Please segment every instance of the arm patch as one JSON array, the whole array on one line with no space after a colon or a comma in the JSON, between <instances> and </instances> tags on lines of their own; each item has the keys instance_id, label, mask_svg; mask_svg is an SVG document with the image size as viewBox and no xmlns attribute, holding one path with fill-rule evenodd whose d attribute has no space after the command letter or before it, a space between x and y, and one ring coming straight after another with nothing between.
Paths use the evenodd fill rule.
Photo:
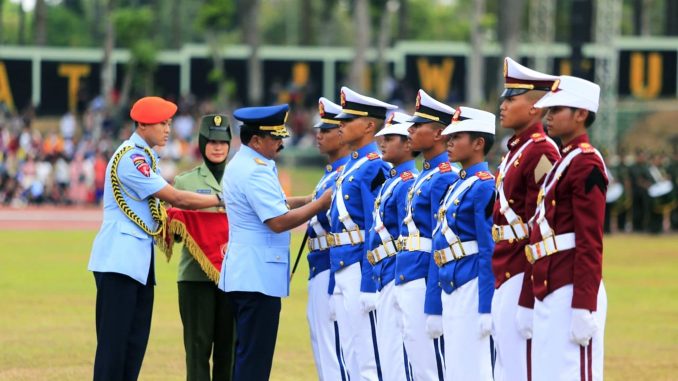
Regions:
<instances>
[{"instance_id":1,"label":"arm patch","mask_svg":"<svg viewBox=\"0 0 678 381\"><path fill-rule=\"evenodd\" d=\"M594 186L597 186L601 191L604 196L606 193L607 187L604 176L598 167L594 166L586 179L585 189L585 193L588 194L592 190Z\"/></svg>"}]
</instances>

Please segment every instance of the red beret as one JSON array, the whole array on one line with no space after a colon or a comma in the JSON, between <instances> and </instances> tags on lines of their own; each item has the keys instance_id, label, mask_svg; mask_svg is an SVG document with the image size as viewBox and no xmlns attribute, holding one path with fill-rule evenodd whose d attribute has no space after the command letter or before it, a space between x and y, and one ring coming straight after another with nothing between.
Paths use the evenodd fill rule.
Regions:
<instances>
[{"instance_id":1,"label":"red beret","mask_svg":"<svg viewBox=\"0 0 678 381\"><path fill-rule=\"evenodd\" d=\"M130 112L130 116L134 121L145 124L153 124L162 122L171 118L177 112L177 105L160 97L150 96L152 97L144 97L135 102Z\"/></svg>"}]
</instances>

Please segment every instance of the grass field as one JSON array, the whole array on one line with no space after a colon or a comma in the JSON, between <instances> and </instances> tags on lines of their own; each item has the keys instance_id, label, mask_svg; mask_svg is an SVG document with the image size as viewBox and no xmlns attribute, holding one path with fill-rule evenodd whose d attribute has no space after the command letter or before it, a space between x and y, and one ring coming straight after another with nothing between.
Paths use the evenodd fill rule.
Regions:
<instances>
[{"instance_id":1,"label":"grass field","mask_svg":"<svg viewBox=\"0 0 678 381\"><path fill-rule=\"evenodd\" d=\"M2 253L0 257L0 298L2 309L0 316L0 380L90 380L96 341L94 331L94 309L95 289L92 275L86 269L89 253L94 231L66 232L44 231L1 231ZM609 298L608 319L606 329L606 380L678 380L678 248L678 236L659 237L637 236L607 237L605 244L605 281ZM140 380L181 380L185 378L181 326L178 313L175 258L168 264L159 259L156 267L158 279L151 336ZM291 296L284 300L280 331L271 380L314 380L315 376L305 317L307 270L303 261L291 287ZM295 234L292 248L296 252L301 235Z\"/></svg>"}]
</instances>

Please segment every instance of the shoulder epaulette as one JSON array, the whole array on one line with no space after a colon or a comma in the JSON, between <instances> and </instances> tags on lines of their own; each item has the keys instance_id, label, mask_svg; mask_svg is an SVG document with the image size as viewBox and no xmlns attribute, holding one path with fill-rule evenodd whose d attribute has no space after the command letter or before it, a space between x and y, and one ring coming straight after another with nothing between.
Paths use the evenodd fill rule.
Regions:
<instances>
[{"instance_id":1,"label":"shoulder epaulette","mask_svg":"<svg viewBox=\"0 0 678 381\"><path fill-rule=\"evenodd\" d=\"M585 142L579 144L579 148L580 148L582 153L590 154L595 152L595 148L590 144Z\"/></svg>"},{"instance_id":2,"label":"shoulder epaulette","mask_svg":"<svg viewBox=\"0 0 678 381\"><path fill-rule=\"evenodd\" d=\"M258 165L267 166L267 163L262 160L258 158L254 158L254 160Z\"/></svg>"},{"instance_id":3,"label":"shoulder epaulette","mask_svg":"<svg viewBox=\"0 0 678 381\"><path fill-rule=\"evenodd\" d=\"M480 171L475 174L480 180L486 180L493 179L493 178L492 174L486 171Z\"/></svg>"},{"instance_id":4,"label":"shoulder epaulette","mask_svg":"<svg viewBox=\"0 0 678 381\"><path fill-rule=\"evenodd\" d=\"M546 139L546 135L543 133L535 133L531 135L531 139L535 142L539 142L547 140Z\"/></svg>"},{"instance_id":5,"label":"shoulder epaulette","mask_svg":"<svg viewBox=\"0 0 678 381\"><path fill-rule=\"evenodd\" d=\"M449 172L452 170L451 165L449 162L443 162L438 165L439 171L440 173L444 173Z\"/></svg>"},{"instance_id":6,"label":"shoulder epaulette","mask_svg":"<svg viewBox=\"0 0 678 381\"><path fill-rule=\"evenodd\" d=\"M405 171L400 174L400 178L401 178L403 182L405 182L414 178L414 176L412 172L410 171Z\"/></svg>"},{"instance_id":7,"label":"shoulder epaulette","mask_svg":"<svg viewBox=\"0 0 678 381\"><path fill-rule=\"evenodd\" d=\"M368 160L374 160L380 158L379 154L375 152L370 152L372 153L367 154L367 156L366 156Z\"/></svg>"}]
</instances>

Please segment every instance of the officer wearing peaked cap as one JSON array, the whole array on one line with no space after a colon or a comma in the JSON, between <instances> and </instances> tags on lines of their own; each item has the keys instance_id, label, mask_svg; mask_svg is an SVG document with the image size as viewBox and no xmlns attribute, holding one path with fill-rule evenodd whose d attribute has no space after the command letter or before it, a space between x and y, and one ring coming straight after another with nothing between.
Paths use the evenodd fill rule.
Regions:
<instances>
[{"instance_id":1,"label":"officer wearing peaked cap","mask_svg":"<svg viewBox=\"0 0 678 381\"><path fill-rule=\"evenodd\" d=\"M405 207L406 214L400 228L401 240L401 249L396 256L395 273L395 291L399 314L399 320L404 328L405 348L412 367L414 379L437 380L444 380L444 365L442 355L442 323L439 297L433 306L426 305L426 286L429 275L429 265L432 252L431 239L434 226L432 216L437 212L439 203L447 187L458 178L457 170L448 160L446 152L446 139L441 132L452 120L455 109L430 97L424 90L419 90L416 100L415 112L408 130L411 150L422 152L424 157L423 170L409 190Z\"/></svg>"},{"instance_id":2,"label":"officer wearing peaked cap","mask_svg":"<svg viewBox=\"0 0 678 381\"><path fill-rule=\"evenodd\" d=\"M401 331L394 290L395 266L395 257L399 247L400 225L406 214L405 206L409 188L418 175L414 160L416 153L411 150L408 138L408 129L411 125L408 121L412 116L399 112L395 112L390 115L383 129L375 135L381 137L379 144L383 160L392 165L386 180L382 186L375 201L373 216L373 224L369 232L367 241L368 259L372 267L373 278L379 290L376 311L378 318L377 331L383 380L404 380L411 379L409 362L403 351L404 342Z\"/></svg>"},{"instance_id":3,"label":"officer wearing peaked cap","mask_svg":"<svg viewBox=\"0 0 678 381\"><path fill-rule=\"evenodd\" d=\"M438 297L442 303L443 329L445 339L446 380L492 380L492 362L489 336L492 328L491 304L494 288L494 278L491 267L491 261L494 245L491 235L492 213L494 198L494 178L490 173L485 157L494 143L495 125L495 116L491 113L467 107L459 107L452 123L442 133L448 137L447 150L449 160L461 163L460 178L450 186L440 204L436 216L437 223L433 233L433 255L430 265L437 270L432 272L427 287L427 305L431 297Z\"/></svg>"},{"instance_id":4,"label":"officer wearing peaked cap","mask_svg":"<svg viewBox=\"0 0 678 381\"><path fill-rule=\"evenodd\" d=\"M235 110L234 117L243 123L240 132L242 146L226 167L222 183L223 193L229 224L229 242L222 267L219 288L228 294L232 302L236 324L237 337L235 367L233 379L237 381L265 380L269 378L277 334L282 298L289 294L289 255L290 235L289 230L304 223L314 215L328 208L331 194L327 193L312 202L310 197L286 198L278 180L276 165L274 159L282 148L282 139L289 136L285 124L288 111L287 105L264 107L249 107Z\"/></svg>"},{"instance_id":5,"label":"officer wearing peaked cap","mask_svg":"<svg viewBox=\"0 0 678 381\"><path fill-rule=\"evenodd\" d=\"M375 199L390 167L382 161L373 137L381 128L388 110L395 110L396 106L360 94L344 86L340 94L342 111L334 118L340 120L340 134L342 141L352 150L351 157L338 177L332 204L329 213L331 239L330 246L330 265L336 281L332 299L337 312L337 320L342 337L341 342L352 378L376 380L381 378L377 343L374 339L376 321L375 310L377 297L375 284L372 278L372 268L368 261L365 241L367 232L372 225L372 212Z\"/></svg>"},{"instance_id":6,"label":"officer wearing peaked cap","mask_svg":"<svg viewBox=\"0 0 678 381\"><path fill-rule=\"evenodd\" d=\"M532 297L528 274L530 266L524 256L524 248L528 239L529 231L526 222L534 213L538 191L545 176L559 156L557 145L546 134L541 122L544 112L533 105L550 89L557 77L532 70L506 56L504 64L505 89L502 93L499 118L501 127L510 130L513 134L507 144L508 151L499 167L496 182L497 194L493 214L493 236L495 243L492 265L495 276L495 291L492 303L492 312L495 329L493 337L497 352L494 374L497 380L521 380L528 379L529 346L527 340L531 337Z\"/></svg>"},{"instance_id":7,"label":"officer wearing peaked cap","mask_svg":"<svg viewBox=\"0 0 678 381\"><path fill-rule=\"evenodd\" d=\"M186 381L214 380L231 380L235 339L235 327L231 304L227 294L219 290L212 275L208 277L208 270L201 266L207 258L197 253L192 253L184 245L178 267L178 296L180 313L183 326L184 346L186 353ZM230 148L231 132L227 115L204 115L200 120L198 136L199 150L203 158L203 163L191 170L177 176L174 182L175 188L203 194L222 194L221 182ZM224 208L211 208L203 211L218 213L224 213ZM199 228L206 226L203 218L194 222ZM227 236L213 238L222 244L227 241ZM227 225L226 218L223 218L223 226Z\"/></svg>"},{"instance_id":8,"label":"officer wearing peaked cap","mask_svg":"<svg viewBox=\"0 0 678 381\"><path fill-rule=\"evenodd\" d=\"M575 379L582 375L588 380L603 380L603 340L607 306L607 298L602 279L603 231L605 203L608 180L602 155L589 143L587 131L594 121L598 107L600 87L593 83L576 77L562 76L553 84L552 90L534 106L548 109L545 120L549 133L560 138L563 144L562 156L543 182L535 214L531 220L532 227L526 254L532 265L532 289L535 297L532 348L532 373L534 381L561 378Z\"/></svg>"},{"instance_id":9,"label":"officer wearing peaked cap","mask_svg":"<svg viewBox=\"0 0 678 381\"><path fill-rule=\"evenodd\" d=\"M334 286L334 279L330 275L330 265L328 235L330 230L330 225L326 212L321 212L312 217L307 226L309 252L307 256L309 267L307 318L309 323L311 342L319 380L337 380L348 379L348 371L344 363L341 346L336 344L336 338L340 334L334 310L334 306L330 305L330 296ZM349 148L340 140L339 129L340 121L334 117L341 112L341 107L321 96L318 105L320 121L315 125L316 131L316 138L319 151L328 157L328 163L324 174L316 186L313 197L318 197L329 189L333 189L338 176L349 159Z\"/></svg>"},{"instance_id":10,"label":"officer wearing peaked cap","mask_svg":"<svg viewBox=\"0 0 678 381\"><path fill-rule=\"evenodd\" d=\"M102 225L93 243L88 269L93 272L97 289L96 306L96 323L97 345L94 367L94 380L136 380L140 370L149 336L153 303L155 279L154 274L154 239L161 240L165 222L165 212L160 200L185 209L197 209L220 206L221 202L217 195L204 195L175 189L160 176L157 166L158 157L152 147L165 145L169 137L171 119L177 108L175 104L158 97L143 97L133 104L130 115L135 122L135 132L120 145L107 165L103 200L104 210Z\"/></svg>"}]
</instances>

